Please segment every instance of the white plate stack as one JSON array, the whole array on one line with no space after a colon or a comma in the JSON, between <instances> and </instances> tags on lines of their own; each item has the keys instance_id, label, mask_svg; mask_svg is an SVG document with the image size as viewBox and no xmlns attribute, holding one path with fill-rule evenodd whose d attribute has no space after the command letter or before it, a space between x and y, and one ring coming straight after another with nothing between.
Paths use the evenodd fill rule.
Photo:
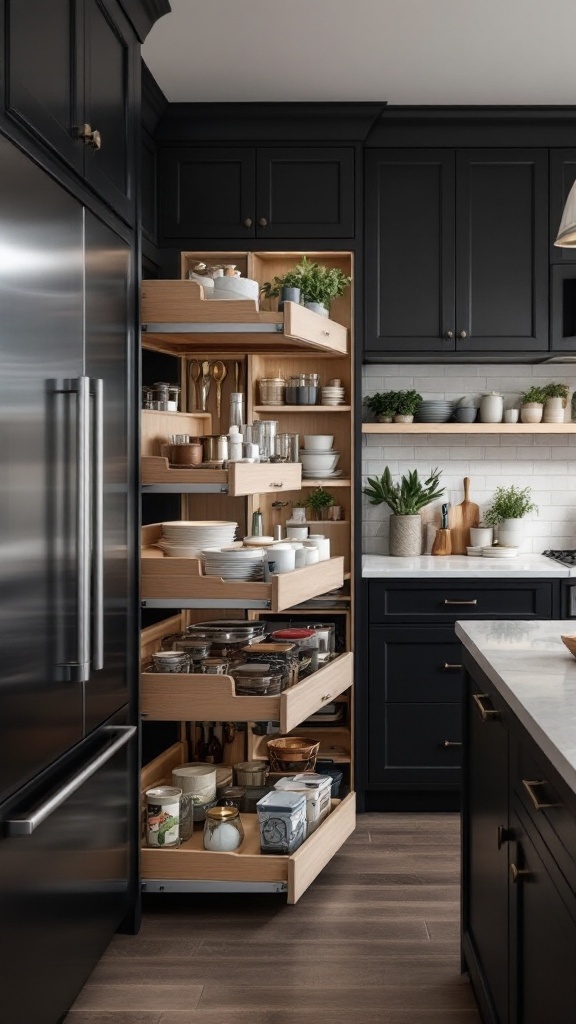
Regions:
<instances>
[{"instance_id":1,"label":"white plate stack","mask_svg":"<svg viewBox=\"0 0 576 1024\"><path fill-rule=\"evenodd\" d=\"M345 403L345 389L341 386L329 385L321 388L321 404L333 406L343 404Z\"/></svg>"},{"instance_id":2,"label":"white plate stack","mask_svg":"<svg viewBox=\"0 0 576 1024\"><path fill-rule=\"evenodd\" d=\"M239 548L213 547L202 550L202 559L206 576L214 576L225 579L234 580L261 580L263 576L263 566L264 548Z\"/></svg>"},{"instance_id":3,"label":"white plate stack","mask_svg":"<svg viewBox=\"0 0 576 1024\"><path fill-rule=\"evenodd\" d=\"M238 524L234 522L222 521L176 521L162 523L162 537L158 544L168 557L198 557L203 548L224 546L233 543L236 530Z\"/></svg>"}]
</instances>

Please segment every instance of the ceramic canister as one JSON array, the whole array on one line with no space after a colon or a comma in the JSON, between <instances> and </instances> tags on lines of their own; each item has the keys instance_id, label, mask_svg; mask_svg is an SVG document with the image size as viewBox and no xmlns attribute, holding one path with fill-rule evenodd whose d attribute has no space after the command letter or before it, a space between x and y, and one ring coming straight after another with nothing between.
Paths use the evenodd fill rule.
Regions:
<instances>
[{"instance_id":1,"label":"ceramic canister","mask_svg":"<svg viewBox=\"0 0 576 1024\"><path fill-rule=\"evenodd\" d=\"M305 546L313 546L317 548L319 553L319 560L322 561L330 559L330 539L322 535L313 535L311 534L305 542Z\"/></svg>"},{"instance_id":2,"label":"ceramic canister","mask_svg":"<svg viewBox=\"0 0 576 1024\"><path fill-rule=\"evenodd\" d=\"M176 786L157 786L146 791L146 841L148 846L161 847L178 846L180 838L179 828L180 814L180 801L182 794L182 789Z\"/></svg>"},{"instance_id":3,"label":"ceramic canister","mask_svg":"<svg viewBox=\"0 0 576 1024\"><path fill-rule=\"evenodd\" d=\"M480 403L480 421L484 423L498 423L502 422L504 400L502 395L498 393L492 392L482 396Z\"/></svg>"}]
</instances>

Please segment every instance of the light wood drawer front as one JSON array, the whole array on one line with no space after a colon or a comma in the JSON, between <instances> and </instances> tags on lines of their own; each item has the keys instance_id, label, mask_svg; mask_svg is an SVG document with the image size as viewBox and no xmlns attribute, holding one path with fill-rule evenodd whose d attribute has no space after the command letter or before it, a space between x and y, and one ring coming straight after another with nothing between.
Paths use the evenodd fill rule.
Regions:
<instances>
[{"instance_id":1,"label":"light wood drawer front","mask_svg":"<svg viewBox=\"0 0 576 1024\"><path fill-rule=\"evenodd\" d=\"M308 342L311 346L345 354L347 353L347 328L300 305L288 301L284 306L284 332L287 338Z\"/></svg>"},{"instance_id":2,"label":"light wood drawer front","mask_svg":"<svg viewBox=\"0 0 576 1024\"><path fill-rule=\"evenodd\" d=\"M272 493L300 490L302 481L302 467L300 463L288 464L267 464L231 463L227 470L196 469L170 466L167 459L153 455L144 455L141 461L142 485L180 485L184 490L197 488L200 494L203 486L216 484L230 496L244 496L262 493Z\"/></svg>"},{"instance_id":3,"label":"light wood drawer front","mask_svg":"<svg viewBox=\"0 0 576 1024\"><path fill-rule=\"evenodd\" d=\"M313 675L280 694L280 728L283 734L295 728L306 719L353 685L353 653L346 653L313 674Z\"/></svg>"}]
</instances>

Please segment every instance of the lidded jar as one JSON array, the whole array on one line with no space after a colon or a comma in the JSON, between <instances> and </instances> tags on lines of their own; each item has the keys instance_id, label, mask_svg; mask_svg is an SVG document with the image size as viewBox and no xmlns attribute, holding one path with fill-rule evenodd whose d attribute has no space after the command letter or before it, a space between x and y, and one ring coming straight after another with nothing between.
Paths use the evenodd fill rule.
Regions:
<instances>
[{"instance_id":1,"label":"lidded jar","mask_svg":"<svg viewBox=\"0 0 576 1024\"><path fill-rule=\"evenodd\" d=\"M239 812L236 806L216 806L206 810L203 841L205 850L220 852L231 852L239 848L244 838L244 832Z\"/></svg>"},{"instance_id":2,"label":"lidded jar","mask_svg":"<svg viewBox=\"0 0 576 1024\"><path fill-rule=\"evenodd\" d=\"M480 421L484 423L498 423L502 422L504 400L502 395L496 392L492 392L483 395L480 404Z\"/></svg>"}]
</instances>

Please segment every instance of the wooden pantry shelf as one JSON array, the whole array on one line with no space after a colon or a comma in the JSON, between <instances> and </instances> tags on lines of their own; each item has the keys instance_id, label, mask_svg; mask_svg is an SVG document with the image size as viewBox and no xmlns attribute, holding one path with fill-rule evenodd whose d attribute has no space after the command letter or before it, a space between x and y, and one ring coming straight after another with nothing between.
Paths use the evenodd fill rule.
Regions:
<instances>
[{"instance_id":1,"label":"wooden pantry shelf","mask_svg":"<svg viewBox=\"0 0 576 1024\"><path fill-rule=\"evenodd\" d=\"M201 494L218 493L233 496L244 496L262 493L275 493L281 490L288 491L300 490L302 485L302 467L300 463L245 463L237 462L229 463L226 469L212 469L190 468L171 466L166 458L148 455L141 458L141 476L144 493L182 493Z\"/></svg>"},{"instance_id":2,"label":"wooden pantry shelf","mask_svg":"<svg viewBox=\"0 0 576 1024\"><path fill-rule=\"evenodd\" d=\"M307 724L298 726L290 731L290 735L306 737L321 743L317 759L331 759L337 764L351 764L351 736L349 728L340 725L332 726ZM268 760L268 750L267 741L274 737L270 734L258 735L249 729L248 736L248 760Z\"/></svg>"},{"instance_id":3,"label":"wooden pantry shelf","mask_svg":"<svg viewBox=\"0 0 576 1024\"><path fill-rule=\"evenodd\" d=\"M250 696L236 695L233 678L228 675L184 674L141 672L141 713L152 720L173 721L279 721L282 732L289 731L353 685L353 655L349 653L337 657L300 682L277 695L269 696Z\"/></svg>"},{"instance_id":4,"label":"wooden pantry shelf","mask_svg":"<svg viewBox=\"0 0 576 1024\"><path fill-rule=\"evenodd\" d=\"M549 434L576 433L576 423L507 424L481 423L465 424L449 422L447 423L422 423L398 424L362 423L362 433L387 434L490 434L494 433L509 434Z\"/></svg>"},{"instance_id":5,"label":"wooden pantry shelf","mask_svg":"<svg viewBox=\"0 0 576 1024\"><path fill-rule=\"evenodd\" d=\"M351 412L351 405L307 405L303 404L293 405L284 405L271 406L262 405L254 406L253 411L256 413L279 413L300 413L304 414L312 412L315 413L321 412L326 413L347 413Z\"/></svg>"}]
</instances>

